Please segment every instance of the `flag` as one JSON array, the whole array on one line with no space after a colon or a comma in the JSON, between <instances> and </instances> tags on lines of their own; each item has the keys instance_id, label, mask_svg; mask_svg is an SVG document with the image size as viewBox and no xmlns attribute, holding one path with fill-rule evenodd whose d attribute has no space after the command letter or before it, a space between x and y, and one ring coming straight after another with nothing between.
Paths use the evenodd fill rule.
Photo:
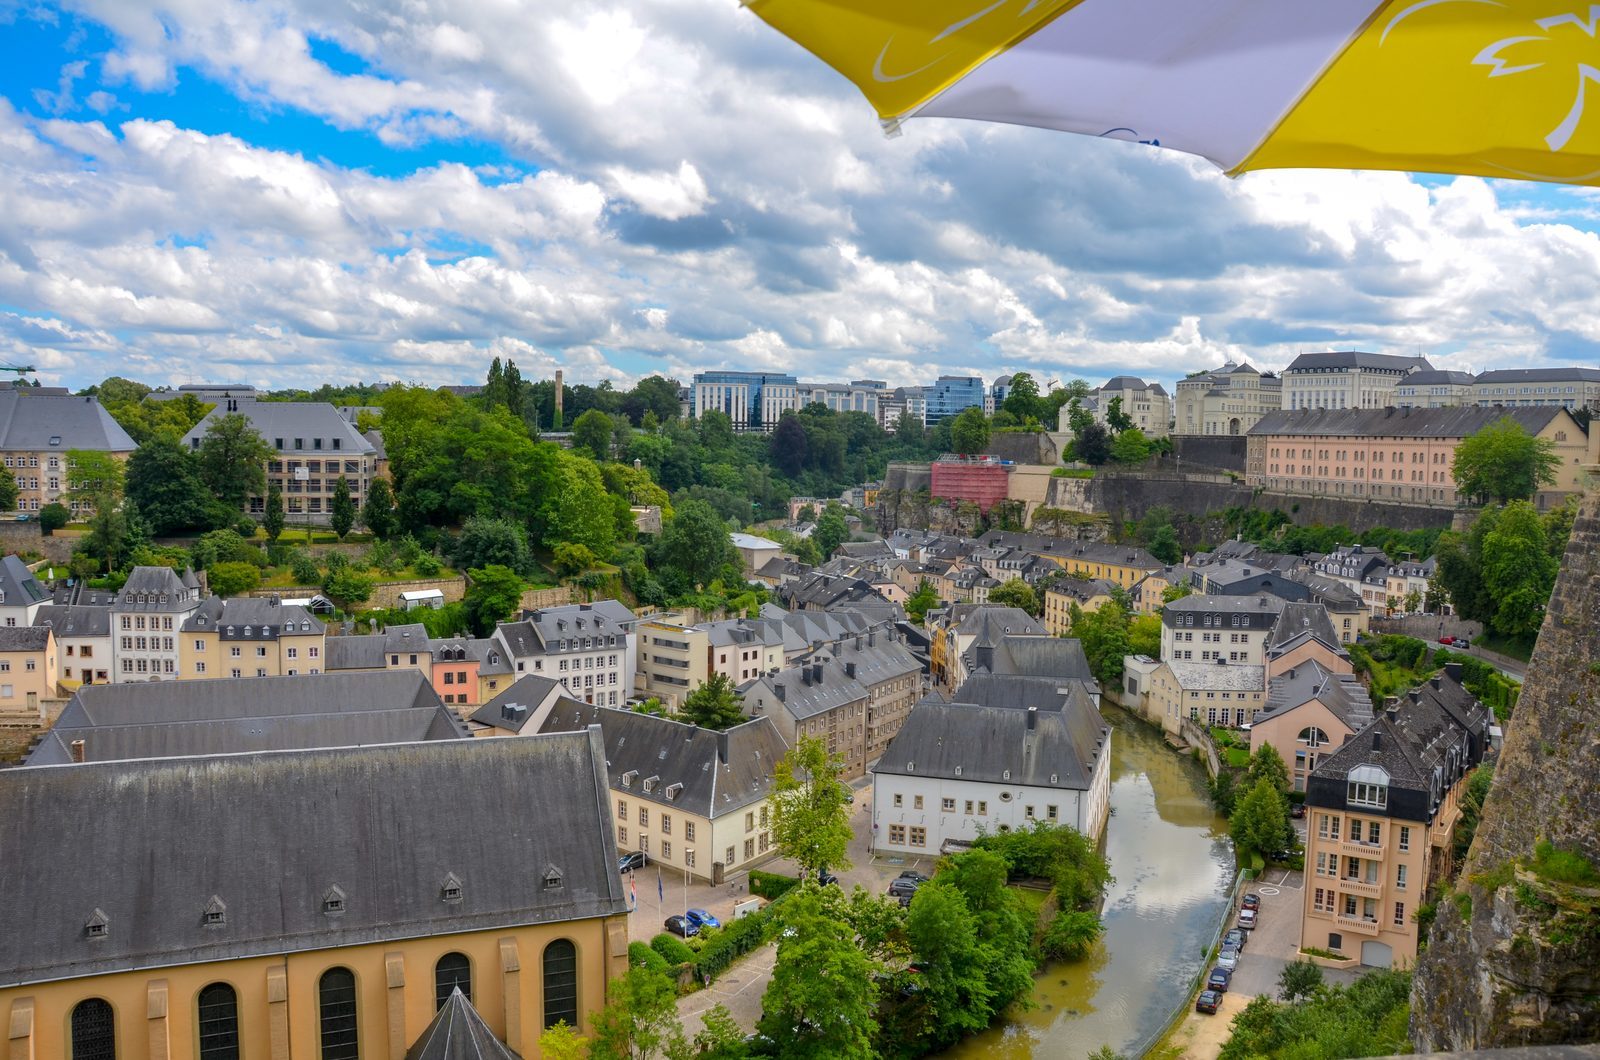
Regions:
<instances>
[{"instance_id":1,"label":"flag","mask_svg":"<svg viewBox=\"0 0 1600 1060\"><path fill-rule=\"evenodd\" d=\"M664 900L664 886L660 867L658 864L658 903Z\"/></svg>"},{"instance_id":2,"label":"flag","mask_svg":"<svg viewBox=\"0 0 1600 1060\"><path fill-rule=\"evenodd\" d=\"M630 873L629 888L629 912L636 911L638 903L636 882L636 878Z\"/></svg>"}]
</instances>

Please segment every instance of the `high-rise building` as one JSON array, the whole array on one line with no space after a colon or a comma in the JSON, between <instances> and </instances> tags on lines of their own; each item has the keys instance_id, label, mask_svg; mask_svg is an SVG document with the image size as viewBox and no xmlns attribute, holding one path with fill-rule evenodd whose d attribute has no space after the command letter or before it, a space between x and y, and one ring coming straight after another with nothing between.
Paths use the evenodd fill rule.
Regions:
<instances>
[{"instance_id":1,"label":"high-rise building","mask_svg":"<svg viewBox=\"0 0 1600 1060\"><path fill-rule=\"evenodd\" d=\"M933 426L944 420L955 416L970 407L984 408L986 389L983 379L977 376L956 376L946 375L939 377L936 382L924 388L926 403L925 422L927 426Z\"/></svg>"}]
</instances>

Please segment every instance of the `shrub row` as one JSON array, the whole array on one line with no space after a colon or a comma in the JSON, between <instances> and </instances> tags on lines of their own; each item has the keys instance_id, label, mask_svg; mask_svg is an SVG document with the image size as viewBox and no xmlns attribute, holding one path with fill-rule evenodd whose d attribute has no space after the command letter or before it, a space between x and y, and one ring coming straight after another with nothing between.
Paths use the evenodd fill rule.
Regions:
<instances>
[{"instance_id":1,"label":"shrub row","mask_svg":"<svg viewBox=\"0 0 1600 1060\"><path fill-rule=\"evenodd\" d=\"M670 966L677 967L695 960L695 953L689 946L672 934L663 932L652 938L649 945L651 949L666 961Z\"/></svg>"},{"instance_id":2,"label":"shrub row","mask_svg":"<svg viewBox=\"0 0 1600 1060\"><path fill-rule=\"evenodd\" d=\"M696 976L707 983L722 973L736 959L766 942L776 922L775 918L783 903L782 896L755 913L729 922L695 957L694 968Z\"/></svg>"},{"instance_id":3,"label":"shrub row","mask_svg":"<svg viewBox=\"0 0 1600 1060\"><path fill-rule=\"evenodd\" d=\"M658 953L648 944L641 942L631 942L628 948L630 965L655 971L665 976L670 974L670 967L666 959Z\"/></svg>"},{"instance_id":4,"label":"shrub row","mask_svg":"<svg viewBox=\"0 0 1600 1060\"><path fill-rule=\"evenodd\" d=\"M773 901L800 883L798 877L752 870L749 875L749 892Z\"/></svg>"}]
</instances>

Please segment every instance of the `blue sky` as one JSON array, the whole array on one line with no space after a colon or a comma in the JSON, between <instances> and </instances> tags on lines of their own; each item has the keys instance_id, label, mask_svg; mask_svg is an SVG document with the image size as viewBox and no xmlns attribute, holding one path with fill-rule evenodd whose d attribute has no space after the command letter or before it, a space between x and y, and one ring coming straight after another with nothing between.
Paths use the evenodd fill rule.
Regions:
<instances>
[{"instance_id":1,"label":"blue sky","mask_svg":"<svg viewBox=\"0 0 1600 1060\"><path fill-rule=\"evenodd\" d=\"M945 371L1099 379L1124 371L1164 380L1235 357L1278 368L1299 352L1336 347L1423 353L1451 368L1598 362L1596 197L1589 190L1396 174L1282 173L1227 180L1198 160L1134 145L946 120L919 120L891 141L850 86L733 4L698 0L487 6L466 0L426 0L400 8L326 0L84 0L69 7L0 1L0 358L39 365L44 380L82 386L114 373L161 384L224 378L277 386L354 379L474 382L494 355L516 359L527 377L561 367L588 382L717 367L784 368L812 378L882 378L911 384Z\"/></svg>"}]
</instances>

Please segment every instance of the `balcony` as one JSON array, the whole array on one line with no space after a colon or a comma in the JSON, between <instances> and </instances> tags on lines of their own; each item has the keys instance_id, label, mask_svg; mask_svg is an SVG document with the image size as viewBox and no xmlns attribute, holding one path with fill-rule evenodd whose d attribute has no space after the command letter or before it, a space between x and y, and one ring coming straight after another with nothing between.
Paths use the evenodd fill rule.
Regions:
<instances>
[{"instance_id":1,"label":"balcony","mask_svg":"<svg viewBox=\"0 0 1600 1060\"><path fill-rule=\"evenodd\" d=\"M1381 926L1377 918L1354 917L1340 914L1335 917L1336 922L1342 930L1354 933L1375 936L1380 933Z\"/></svg>"},{"instance_id":2,"label":"balcony","mask_svg":"<svg viewBox=\"0 0 1600 1060\"><path fill-rule=\"evenodd\" d=\"M1339 850L1342 855L1381 861L1384 857L1386 848L1382 843L1375 844L1363 842L1357 842L1346 839L1339 842Z\"/></svg>"},{"instance_id":3,"label":"balcony","mask_svg":"<svg viewBox=\"0 0 1600 1060\"><path fill-rule=\"evenodd\" d=\"M1378 898L1382 897L1383 889L1383 884L1376 881L1372 882L1351 878L1340 877L1337 884L1338 890L1345 893L1367 897Z\"/></svg>"}]
</instances>

